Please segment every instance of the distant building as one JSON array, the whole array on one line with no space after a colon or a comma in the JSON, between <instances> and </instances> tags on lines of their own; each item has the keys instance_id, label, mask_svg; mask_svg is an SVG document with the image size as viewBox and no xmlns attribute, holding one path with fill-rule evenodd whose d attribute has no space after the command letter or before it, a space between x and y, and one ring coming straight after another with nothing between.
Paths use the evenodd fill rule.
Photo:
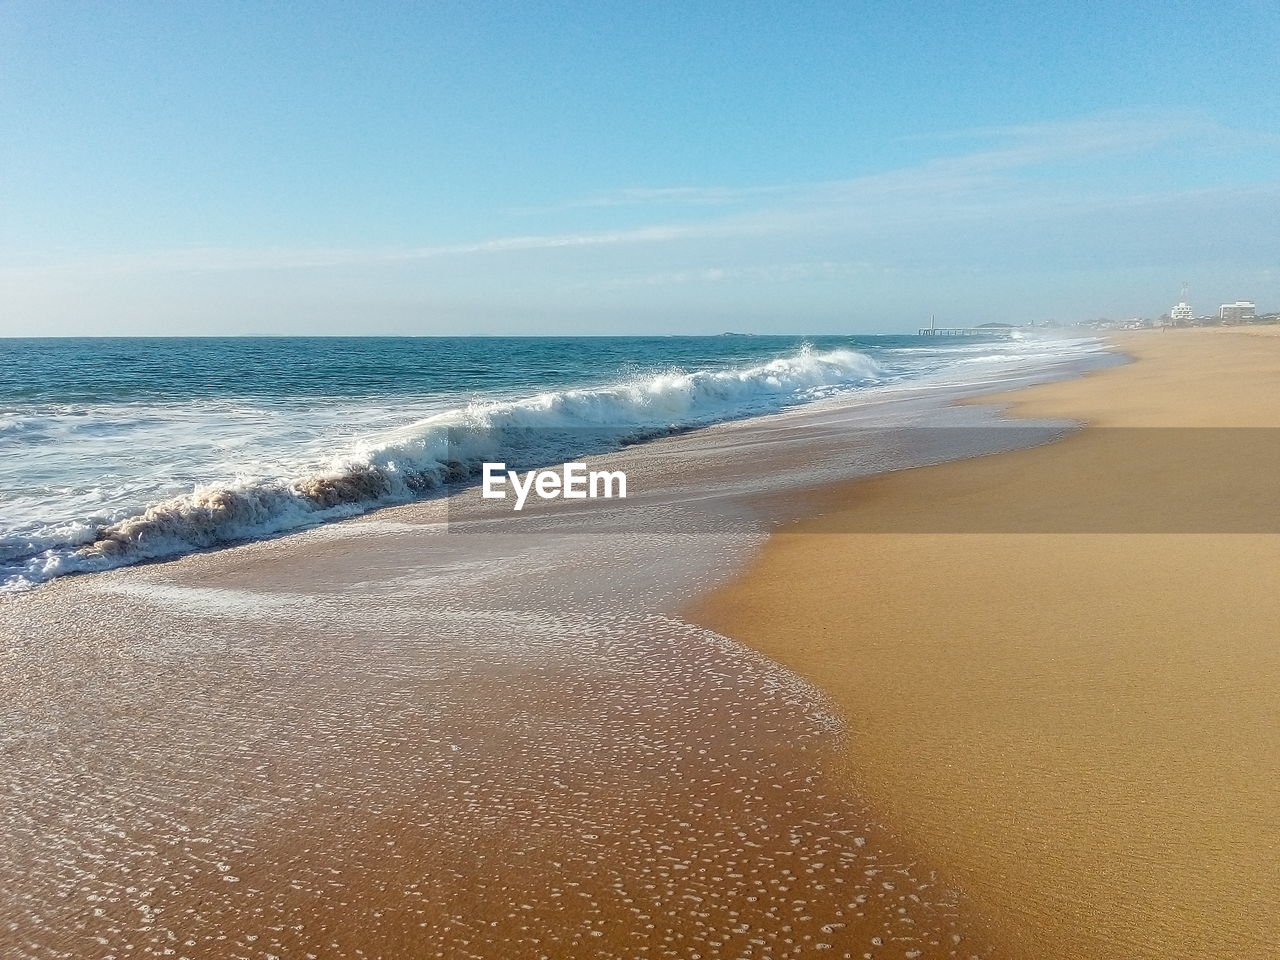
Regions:
<instances>
[{"instance_id":1,"label":"distant building","mask_svg":"<svg viewBox=\"0 0 1280 960\"><path fill-rule=\"evenodd\" d=\"M1191 305L1185 301L1180 301L1178 304L1171 308L1169 316L1172 321L1189 321L1195 318Z\"/></svg>"},{"instance_id":2,"label":"distant building","mask_svg":"<svg viewBox=\"0 0 1280 960\"><path fill-rule=\"evenodd\" d=\"M1231 304L1221 304L1220 309L1220 319L1227 321L1239 321L1254 318L1256 314L1255 303L1247 301L1237 301Z\"/></svg>"}]
</instances>

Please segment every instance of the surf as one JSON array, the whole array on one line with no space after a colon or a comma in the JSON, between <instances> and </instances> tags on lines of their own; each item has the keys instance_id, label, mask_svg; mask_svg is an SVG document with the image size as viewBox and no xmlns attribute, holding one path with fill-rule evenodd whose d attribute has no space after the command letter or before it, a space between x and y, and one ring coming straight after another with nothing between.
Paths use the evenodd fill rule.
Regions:
<instances>
[{"instance_id":1,"label":"surf","mask_svg":"<svg viewBox=\"0 0 1280 960\"><path fill-rule=\"evenodd\" d=\"M876 385L886 376L881 363L851 348L820 351L806 345L796 352L760 363L717 369L688 370L675 366L656 372L637 373L605 386L546 391L516 400L480 400L359 439L334 455L323 468L295 475L233 477L195 486L193 490L164 498L128 516L104 524L81 518L55 527L43 536L10 537L0 545L0 589L26 589L60 575L96 571L259 539L446 492L451 485L474 483L486 461L502 461L524 469L549 465L709 423L763 414L838 391Z\"/></svg>"}]
</instances>

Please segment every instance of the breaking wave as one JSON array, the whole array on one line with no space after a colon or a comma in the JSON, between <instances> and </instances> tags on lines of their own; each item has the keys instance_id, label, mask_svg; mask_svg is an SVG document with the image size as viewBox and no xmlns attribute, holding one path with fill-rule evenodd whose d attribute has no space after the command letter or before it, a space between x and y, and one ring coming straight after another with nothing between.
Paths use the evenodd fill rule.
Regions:
<instances>
[{"instance_id":1,"label":"breaking wave","mask_svg":"<svg viewBox=\"0 0 1280 960\"><path fill-rule=\"evenodd\" d=\"M300 476L215 482L152 505L139 514L103 526L81 521L63 525L56 536L0 544L0 589L23 589L63 574L99 570L267 536L365 512L373 507L408 502L477 477L483 462L499 460L521 468L552 464L690 427L764 413L842 389L876 383L883 371L872 358L852 350L820 352L805 348L795 354L758 365L725 370L688 372L680 369L641 375L606 387L549 392L518 401L478 402L423 419L364 441L333 459L327 468Z\"/></svg>"}]
</instances>

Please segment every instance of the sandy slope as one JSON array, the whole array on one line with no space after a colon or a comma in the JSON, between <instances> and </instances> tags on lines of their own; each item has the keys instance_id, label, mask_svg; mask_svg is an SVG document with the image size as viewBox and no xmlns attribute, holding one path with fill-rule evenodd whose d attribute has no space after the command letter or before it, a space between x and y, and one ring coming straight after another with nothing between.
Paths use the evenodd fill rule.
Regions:
<instances>
[{"instance_id":1,"label":"sandy slope","mask_svg":"<svg viewBox=\"0 0 1280 960\"><path fill-rule=\"evenodd\" d=\"M698 606L698 619L755 647L818 684L843 708L851 732L842 770L902 834L962 887L1005 936L1008 955L1044 958L1238 958L1280 956L1280 537L1280 451L1271 428L1280 426L1280 330L1234 328L1130 335L1117 341L1136 363L998 398L1020 415L1077 417L1091 426L1063 441L1027 451L909 471L818 492L812 518L772 539L748 576Z\"/></svg>"}]
</instances>

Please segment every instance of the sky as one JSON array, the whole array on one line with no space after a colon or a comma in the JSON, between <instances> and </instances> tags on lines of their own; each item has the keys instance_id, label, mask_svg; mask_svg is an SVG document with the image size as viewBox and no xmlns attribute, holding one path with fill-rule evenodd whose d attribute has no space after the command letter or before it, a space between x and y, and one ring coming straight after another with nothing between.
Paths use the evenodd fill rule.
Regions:
<instances>
[{"instance_id":1,"label":"sky","mask_svg":"<svg viewBox=\"0 0 1280 960\"><path fill-rule=\"evenodd\" d=\"M363 2L83 2L0 0L0 335L481 334L853 333L914 331L932 315L949 324L1159 316L1177 300L1184 281L1199 314L1240 298L1280 311L1280 4L1269 2L876 2Z\"/></svg>"}]
</instances>

